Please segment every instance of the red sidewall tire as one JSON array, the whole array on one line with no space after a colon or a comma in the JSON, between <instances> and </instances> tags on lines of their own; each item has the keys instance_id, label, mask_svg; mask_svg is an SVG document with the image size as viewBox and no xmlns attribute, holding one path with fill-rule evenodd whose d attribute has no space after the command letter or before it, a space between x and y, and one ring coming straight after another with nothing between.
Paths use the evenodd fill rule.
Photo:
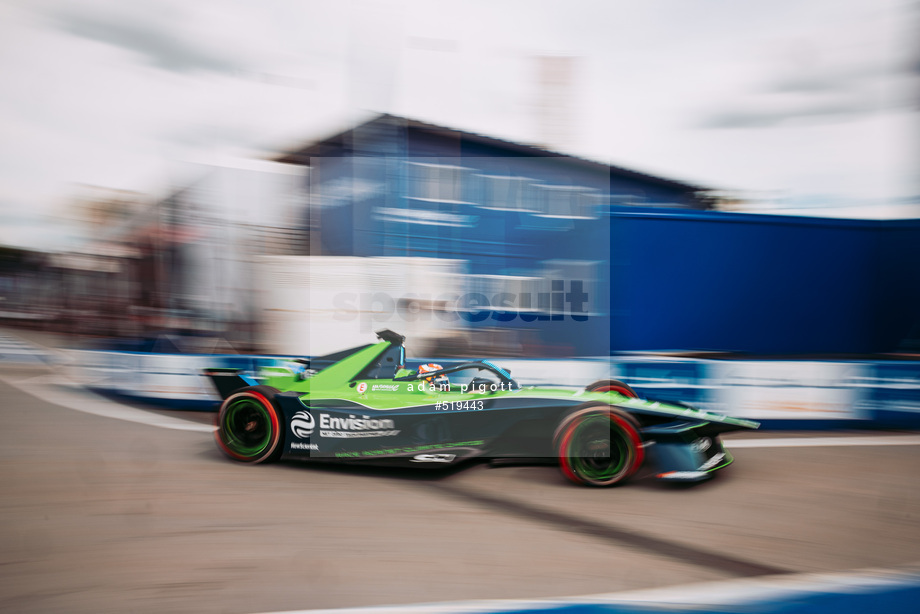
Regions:
<instances>
[{"instance_id":1,"label":"red sidewall tire","mask_svg":"<svg viewBox=\"0 0 920 614\"><path fill-rule=\"evenodd\" d=\"M274 461L280 457L283 447L284 433L281 418L281 413L277 406L271 401L271 397L279 391L269 386L254 386L241 389L229 396L221 405L217 419L217 430L213 433L218 446L225 455L237 461L254 464ZM233 405L247 398L258 403L263 409L267 418L267 425L269 429L267 444L253 455L246 455L234 450L228 444L228 440L232 438L226 431L226 425L227 413Z\"/></svg>"},{"instance_id":2,"label":"red sidewall tire","mask_svg":"<svg viewBox=\"0 0 920 614\"><path fill-rule=\"evenodd\" d=\"M584 389L588 392L608 392L613 391L630 398L638 398L639 395L627 384L618 380L600 380L591 384Z\"/></svg>"},{"instance_id":3,"label":"red sidewall tire","mask_svg":"<svg viewBox=\"0 0 920 614\"><path fill-rule=\"evenodd\" d=\"M613 407L594 405L575 411L564 419L556 430L554 437L554 446L559 458L561 472L571 481L578 484L593 486L613 486L621 483L636 473L644 461L644 448L639 431L639 424L633 417ZM627 446L628 456L625 467L609 479L597 480L580 474L570 453L573 440L580 426L586 419L604 414L612 423L611 437L618 432Z\"/></svg>"}]
</instances>

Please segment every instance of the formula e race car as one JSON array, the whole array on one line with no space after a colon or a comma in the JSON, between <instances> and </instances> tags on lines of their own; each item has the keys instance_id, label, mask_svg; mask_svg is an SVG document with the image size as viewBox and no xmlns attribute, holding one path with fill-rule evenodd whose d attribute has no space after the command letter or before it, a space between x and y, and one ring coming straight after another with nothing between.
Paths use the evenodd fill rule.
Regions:
<instances>
[{"instance_id":1,"label":"formula e race car","mask_svg":"<svg viewBox=\"0 0 920 614\"><path fill-rule=\"evenodd\" d=\"M706 412L682 405L642 399L626 384L613 380L598 381L581 391L520 386L506 370L484 359L445 367L431 363L407 370L403 336L386 329L377 333L380 342L311 360L291 360L291 367L262 370L257 378L233 369L211 369L206 371L223 399L218 415L216 437L220 449L230 458L252 464L283 458L326 461L441 466L479 459L558 463L565 476L576 483L594 486L615 486L635 474L645 462L660 480L701 481L734 460L718 438L723 432L758 428L758 423Z\"/></svg>"}]
</instances>

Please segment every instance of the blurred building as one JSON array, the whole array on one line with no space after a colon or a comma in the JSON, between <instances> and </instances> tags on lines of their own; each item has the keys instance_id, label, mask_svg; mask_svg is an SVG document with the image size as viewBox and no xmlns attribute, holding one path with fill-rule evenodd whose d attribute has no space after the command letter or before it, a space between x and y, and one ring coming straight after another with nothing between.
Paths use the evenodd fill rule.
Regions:
<instances>
[{"instance_id":1,"label":"blurred building","mask_svg":"<svg viewBox=\"0 0 920 614\"><path fill-rule=\"evenodd\" d=\"M605 356L621 352L724 352L754 355L843 355L917 350L920 337L920 220L848 220L753 214L711 210L727 200L716 190L516 143L385 114L267 161L206 170L194 181L114 222L82 253L56 255L43 264L44 280L58 279L63 298L54 303L81 330L98 334L141 335L160 330L222 340L224 345L185 344L194 349L311 353L370 338L375 327L396 329L419 338L416 351L428 356ZM4 284L23 284L8 274Z\"/></svg>"},{"instance_id":2,"label":"blurred building","mask_svg":"<svg viewBox=\"0 0 920 614\"><path fill-rule=\"evenodd\" d=\"M580 58L569 56L551 56L541 55L535 57L537 77L537 86L535 98L537 122L537 126L542 144L549 149L565 149L571 146L572 135L575 131L575 119L576 115L575 104L578 94L575 85L576 68Z\"/></svg>"},{"instance_id":3,"label":"blurred building","mask_svg":"<svg viewBox=\"0 0 920 614\"><path fill-rule=\"evenodd\" d=\"M138 266L141 261L142 248L128 237L128 230L137 224L149 202L144 203L140 193L81 185L81 192L68 209L72 223L81 227L81 233L91 238L76 246L52 252L32 253L30 257L7 260L2 286L13 291L0 293L6 307L16 305L19 323L66 333L105 336L115 336L135 333L129 314L132 308L141 303L141 277Z\"/></svg>"},{"instance_id":4,"label":"blurred building","mask_svg":"<svg viewBox=\"0 0 920 614\"><path fill-rule=\"evenodd\" d=\"M134 271L140 290L137 303L147 322L147 336L174 333L169 344L185 351L261 351L259 327L261 319L257 279L253 267L256 256L306 254L309 249L309 229L305 225L305 185L300 168L260 161L238 161L235 165L197 167L194 180L173 190L167 197L156 201L121 234L123 240L139 248L141 255Z\"/></svg>"},{"instance_id":5,"label":"blurred building","mask_svg":"<svg viewBox=\"0 0 920 614\"><path fill-rule=\"evenodd\" d=\"M28 249L4 245L0 245L0 322L7 324L40 326L53 316L48 307L47 300L43 300L47 287L48 254Z\"/></svg>"},{"instance_id":6,"label":"blurred building","mask_svg":"<svg viewBox=\"0 0 920 614\"><path fill-rule=\"evenodd\" d=\"M465 336L446 340L448 352L542 355L602 355L625 351L709 351L769 355L862 354L915 349L920 327L920 221L844 220L757 215L707 210L718 204L717 192L690 184L485 136L384 114L358 126L307 145L278 158L279 162L305 166L309 204L303 226L310 228L309 254L327 256L428 257L464 261L465 296L477 295L472 304L459 304ZM568 298L582 291L589 298L574 304Z\"/></svg>"},{"instance_id":7,"label":"blurred building","mask_svg":"<svg viewBox=\"0 0 920 614\"><path fill-rule=\"evenodd\" d=\"M278 158L278 162L308 166L310 252L312 256L419 257L465 261L464 296L468 304L456 305L467 333L445 339L442 352L559 355L608 355L609 350L610 213L615 209L638 206L696 210L708 206L703 187L490 137L383 114L365 123L316 142ZM572 291L588 297L575 305L566 299ZM433 301L423 284L412 292ZM594 318L587 325L581 316Z\"/></svg>"}]
</instances>

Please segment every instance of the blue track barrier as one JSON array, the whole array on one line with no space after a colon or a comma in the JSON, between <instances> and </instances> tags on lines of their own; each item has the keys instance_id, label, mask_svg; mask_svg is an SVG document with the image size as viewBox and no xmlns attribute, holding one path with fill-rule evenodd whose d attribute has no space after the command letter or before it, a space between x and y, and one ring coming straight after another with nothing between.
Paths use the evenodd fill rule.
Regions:
<instances>
[{"instance_id":1,"label":"blue track barrier","mask_svg":"<svg viewBox=\"0 0 920 614\"><path fill-rule=\"evenodd\" d=\"M645 357L608 359L490 359L509 369L523 385L547 385L579 388L599 379L624 379L644 397L668 401L680 401L728 415L757 420L767 429L920 428L920 361L785 361L678 359ZM172 354L92 351L72 351L69 356L77 380L88 388L108 396L172 409L215 410L220 400L203 371L208 368L238 368L255 375L262 368L287 366L291 357L269 356ZM447 367L452 361L437 360Z\"/></svg>"},{"instance_id":2,"label":"blue track barrier","mask_svg":"<svg viewBox=\"0 0 920 614\"><path fill-rule=\"evenodd\" d=\"M886 570L871 570L822 574L801 574L744 579L599 595L549 600L524 600L480 601L357 608L334 610L303 610L286 614L437 614L652 614L660 613L715 614L858 614L867 613L904 614L917 612L916 605L920 599L920 572L913 569L904 571Z\"/></svg>"}]
</instances>

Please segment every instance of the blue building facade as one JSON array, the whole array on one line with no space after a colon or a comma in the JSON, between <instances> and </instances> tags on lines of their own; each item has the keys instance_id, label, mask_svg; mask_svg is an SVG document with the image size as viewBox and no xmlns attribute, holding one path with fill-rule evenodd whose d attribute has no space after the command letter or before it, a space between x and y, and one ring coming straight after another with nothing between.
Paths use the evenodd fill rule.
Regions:
<instances>
[{"instance_id":1,"label":"blue building facade","mask_svg":"<svg viewBox=\"0 0 920 614\"><path fill-rule=\"evenodd\" d=\"M757 354L858 354L895 351L915 337L920 319L920 221L884 222L802 218L707 211L703 187L504 141L390 116L381 117L287 155L279 161L309 165L311 254L349 256L407 256L465 260L468 289L458 307L470 330L490 335L517 333L523 353L551 356L597 356L626 351L716 351Z\"/></svg>"}]
</instances>

